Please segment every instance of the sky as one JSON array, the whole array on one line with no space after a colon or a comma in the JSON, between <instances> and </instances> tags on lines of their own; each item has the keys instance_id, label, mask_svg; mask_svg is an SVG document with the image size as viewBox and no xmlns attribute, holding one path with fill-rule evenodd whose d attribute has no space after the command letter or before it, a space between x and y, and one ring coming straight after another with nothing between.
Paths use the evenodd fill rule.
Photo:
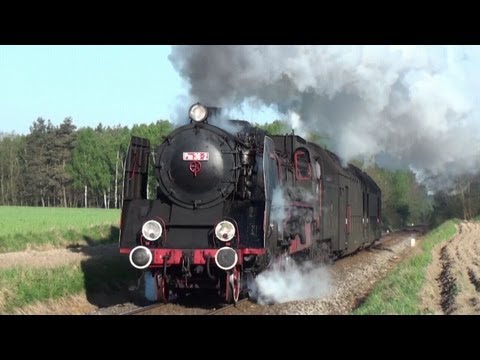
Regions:
<instances>
[{"instance_id":1,"label":"sky","mask_svg":"<svg viewBox=\"0 0 480 360\"><path fill-rule=\"evenodd\" d=\"M107 46L63 45L49 46L31 45L29 46L0 46L0 132L27 134L31 125L39 117L51 120L54 125L58 125L67 117L72 117L74 124L78 127L90 126L95 127L100 123L111 126L120 125L132 126L133 124L150 123L159 120L170 120L179 107L185 107L185 115L190 105L179 102L188 95L188 87L175 70L168 58L171 51L171 46Z\"/></svg>"}]
</instances>

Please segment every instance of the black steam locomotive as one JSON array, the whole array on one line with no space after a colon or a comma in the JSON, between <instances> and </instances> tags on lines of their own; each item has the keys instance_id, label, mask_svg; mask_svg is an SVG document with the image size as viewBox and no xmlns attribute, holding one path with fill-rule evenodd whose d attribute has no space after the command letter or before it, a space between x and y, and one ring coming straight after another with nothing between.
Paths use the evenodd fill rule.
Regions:
<instances>
[{"instance_id":1,"label":"black steam locomotive","mask_svg":"<svg viewBox=\"0 0 480 360\"><path fill-rule=\"evenodd\" d=\"M218 117L216 109L194 104L189 111L190 123L175 129L153 153L147 139L132 137L125 164L124 200L121 219L120 252L127 254L133 267L144 270L146 298L151 301L167 301L170 291L180 294L198 289L213 289L227 302L236 302L251 280L274 261L289 256L310 258L342 256L370 244L380 237L381 191L371 177L355 166L343 167L335 154L294 134L271 136L245 121L229 120L227 126L213 126L214 115ZM154 161L155 176L158 185L155 199L147 199L147 186L150 158Z\"/></svg>"}]
</instances>

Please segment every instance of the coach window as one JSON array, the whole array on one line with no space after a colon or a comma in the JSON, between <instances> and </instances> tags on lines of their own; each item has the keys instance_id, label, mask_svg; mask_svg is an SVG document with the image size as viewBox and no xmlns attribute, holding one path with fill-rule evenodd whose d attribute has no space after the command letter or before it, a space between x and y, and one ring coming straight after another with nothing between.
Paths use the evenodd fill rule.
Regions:
<instances>
[{"instance_id":1,"label":"coach window","mask_svg":"<svg viewBox=\"0 0 480 360\"><path fill-rule=\"evenodd\" d=\"M310 163L309 158L308 152L304 150L299 150L295 152L294 158L295 162L296 176L297 180L310 180L312 176L312 172Z\"/></svg>"}]
</instances>

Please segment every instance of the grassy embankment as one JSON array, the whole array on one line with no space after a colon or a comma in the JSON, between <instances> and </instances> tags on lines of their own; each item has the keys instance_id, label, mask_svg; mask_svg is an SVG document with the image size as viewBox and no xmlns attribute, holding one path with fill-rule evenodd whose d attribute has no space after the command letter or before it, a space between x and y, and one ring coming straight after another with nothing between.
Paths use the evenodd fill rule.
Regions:
<instances>
[{"instance_id":1,"label":"grassy embankment","mask_svg":"<svg viewBox=\"0 0 480 360\"><path fill-rule=\"evenodd\" d=\"M127 284L134 282L138 274L128 263L127 259L119 256L99 262L88 262L46 269L40 268L19 267L0 269L0 314L11 313L16 309L27 305L53 299L61 298L65 296L83 293L92 304L103 307L109 296L116 295L126 297L128 292Z\"/></svg>"},{"instance_id":2,"label":"grassy embankment","mask_svg":"<svg viewBox=\"0 0 480 360\"><path fill-rule=\"evenodd\" d=\"M43 268L22 266L0 269L0 313L12 313L16 308L46 300L55 299L84 292L91 303L95 303L97 298L107 299L109 295L127 291L127 283L133 281L138 274L131 266L125 256L114 256L92 259L53 268ZM46 208L10 207L0 207L0 253L30 249L61 248L80 245L92 246L118 242L118 223L120 214L119 210Z\"/></svg>"},{"instance_id":3,"label":"grassy embankment","mask_svg":"<svg viewBox=\"0 0 480 360\"><path fill-rule=\"evenodd\" d=\"M426 270L432 259L432 250L434 246L440 243L452 238L456 232L455 225L459 220L449 220L427 234L420 243L421 248L419 252L401 263L382 280L376 286L362 305L357 308L353 313L356 314L423 314L420 305L419 294L423 286L425 279Z\"/></svg>"}]
</instances>

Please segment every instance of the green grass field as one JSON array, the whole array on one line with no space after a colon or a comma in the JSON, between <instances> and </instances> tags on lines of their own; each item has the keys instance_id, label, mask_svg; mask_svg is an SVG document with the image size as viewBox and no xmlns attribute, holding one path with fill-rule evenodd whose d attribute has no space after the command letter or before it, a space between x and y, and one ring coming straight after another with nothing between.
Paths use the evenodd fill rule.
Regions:
<instances>
[{"instance_id":1,"label":"green grass field","mask_svg":"<svg viewBox=\"0 0 480 360\"><path fill-rule=\"evenodd\" d=\"M28 248L41 249L47 246L60 247L74 244L91 245L114 242L118 240L118 230L120 215L120 209L88 209L21 207L14 207L0 206L0 252L17 251L23 250Z\"/></svg>"},{"instance_id":2,"label":"green grass field","mask_svg":"<svg viewBox=\"0 0 480 360\"><path fill-rule=\"evenodd\" d=\"M362 305L354 311L354 314L406 314L404 315L423 314L419 306L419 294L423 286L426 274L426 270L432 259L432 250L434 246L451 238L456 234L455 225L459 220L449 220L427 234L421 244L421 252L401 263L380 282L373 290Z\"/></svg>"}]
</instances>

